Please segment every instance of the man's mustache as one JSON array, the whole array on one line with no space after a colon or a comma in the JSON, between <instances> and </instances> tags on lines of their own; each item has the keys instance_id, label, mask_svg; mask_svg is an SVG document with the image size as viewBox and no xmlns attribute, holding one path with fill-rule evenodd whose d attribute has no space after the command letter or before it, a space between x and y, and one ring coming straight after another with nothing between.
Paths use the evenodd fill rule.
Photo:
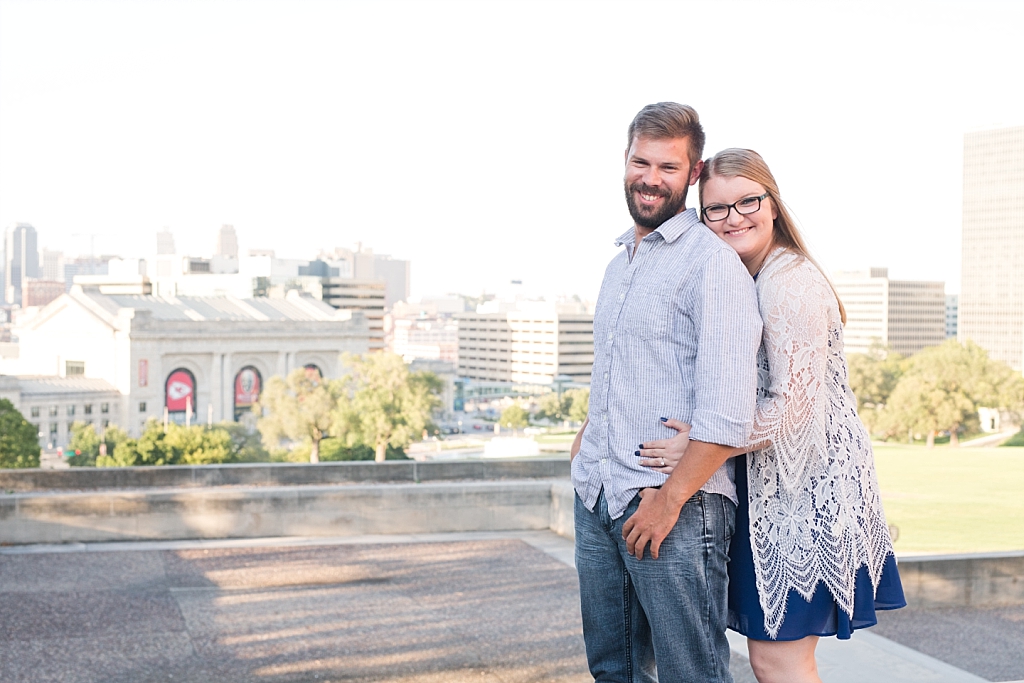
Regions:
<instances>
[{"instance_id":1,"label":"man's mustache","mask_svg":"<svg viewBox=\"0 0 1024 683\"><path fill-rule=\"evenodd\" d=\"M662 188L652 187L642 183L635 183L630 186L630 191L648 195L663 197L668 197L672 194L665 189Z\"/></svg>"}]
</instances>

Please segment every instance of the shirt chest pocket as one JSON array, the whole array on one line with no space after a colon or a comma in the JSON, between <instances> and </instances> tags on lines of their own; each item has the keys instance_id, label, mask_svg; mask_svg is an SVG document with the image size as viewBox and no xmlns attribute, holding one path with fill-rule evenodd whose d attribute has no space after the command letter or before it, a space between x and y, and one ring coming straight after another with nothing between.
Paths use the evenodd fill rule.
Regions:
<instances>
[{"instance_id":1,"label":"shirt chest pocket","mask_svg":"<svg viewBox=\"0 0 1024 683\"><path fill-rule=\"evenodd\" d=\"M673 308L673 298L668 287L642 286L631 288L624 303L619 328L620 332L644 340L655 340L664 339L670 336Z\"/></svg>"}]
</instances>

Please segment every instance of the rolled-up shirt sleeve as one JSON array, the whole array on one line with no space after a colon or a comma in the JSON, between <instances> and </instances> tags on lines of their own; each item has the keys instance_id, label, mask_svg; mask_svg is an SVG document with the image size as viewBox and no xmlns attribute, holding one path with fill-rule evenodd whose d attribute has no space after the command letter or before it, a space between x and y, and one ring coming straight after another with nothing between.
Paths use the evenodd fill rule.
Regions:
<instances>
[{"instance_id":1,"label":"rolled-up shirt sleeve","mask_svg":"<svg viewBox=\"0 0 1024 683\"><path fill-rule=\"evenodd\" d=\"M697 335L695 366L694 406L690 436L692 440L734 447L747 445L754 417L757 382L757 351L761 342L762 324L753 280L735 253L730 250L711 253L688 289L692 319Z\"/></svg>"}]
</instances>

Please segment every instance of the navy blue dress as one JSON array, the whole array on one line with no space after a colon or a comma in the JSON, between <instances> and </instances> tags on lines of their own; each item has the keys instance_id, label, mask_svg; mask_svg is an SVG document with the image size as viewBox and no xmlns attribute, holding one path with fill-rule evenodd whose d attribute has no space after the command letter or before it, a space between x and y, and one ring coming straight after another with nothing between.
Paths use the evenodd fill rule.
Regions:
<instances>
[{"instance_id":1,"label":"navy blue dress","mask_svg":"<svg viewBox=\"0 0 1024 683\"><path fill-rule=\"evenodd\" d=\"M776 638L771 639L764 629L764 615L758 598L749 533L749 504L747 482L746 455L736 457L735 476L739 504L736 515L736 530L731 542L729 565L728 627L754 640L772 640L787 641L798 640L811 635L824 636L837 636L841 639L849 639L853 630L872 626L877 623L875 611L897 609L906 606L895 558L891 554L886 560L877 590L872 600L873 588L865 565L859 568L856 578L853 618L838 606L832 594L823 583L819 583L809 603L792 588L788 595L784 621Z\"/></svg>"}]
</instances>

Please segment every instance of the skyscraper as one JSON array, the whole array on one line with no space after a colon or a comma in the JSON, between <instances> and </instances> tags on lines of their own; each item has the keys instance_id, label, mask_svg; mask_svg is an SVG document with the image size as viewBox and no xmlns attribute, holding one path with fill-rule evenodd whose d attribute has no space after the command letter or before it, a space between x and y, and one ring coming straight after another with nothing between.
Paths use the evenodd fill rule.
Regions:
<instances>
[{"instance_id":1,"label":"skyscraper","mask_svg":"<svg viewBox=\"0 0 1024 683\"><path fill-rule=\"evenodd\" d=\"M46 280L55 281L64 281L64 256L63 252L54 250L42 249L41 277Z\"/></svg>"},{"instance_id":2,"label":"skyscraper","mask_svg":"<svg viewBox=\"0 0 1024 683\"><path fill-rule=\"evenodd\" d=\"M888 269L875 267L864 271L842 271L834 274L833 283L846 309L848 319L844 331L844 345L847 353L866 353L876 341L902 355L911 355L927 347L941 344L945 338L946 313L944 282L893 280L888 277Z\"/></svg>"},{"instance_id":3,"label":"skyscraper","mask_svg":"<svg viewBox=\"0 0 1024 683\"><path fill-rule=\"evenodd\" d=\"M973 341L988 351L992 358L1005 362L1017 371L1024 371L1024 126L965 134L962 233L962 280L958 314L958 339Z\"/></svg>"},{"instance_id":4,"label":"skyscraper","mask_svg":"<svg viewBox=\"0 0 1024 683\"><path fill-rule=\"evenodd\" d=\"M219 256L228 257L234 259L238 259L238 247L236 231L232 225L222 225L218 233L214 255Z\"/></svg>"},{"instance_id":5,"label":"skyscraper","mask_svg":"<svg viewBox=\"0 0 1024 683\"><path fill-rule=\"evenodd\" d=\"M951 338L956 340L957 336L958 308L958 295L953 294L951 295L946 295L946 335L947 339Z\"/></svg>"},{"instance_id":6,"label":"skyscraper","mask_svg":"<svg viewBox=\"0 0 1024 683\"><path fill-rule=\"evenodd\" d=\"M18 223L5 231L4 264L4 297L6 302L21 305L23 282L29 278L36 278L40 277L39 258L37 246L37 232L32 225L25 223Z\"/></svg>"},{"instance_id":7,"label":"skyscraper","mask_svg":"<svg viewBox=\"0 0 1024 683\"><path fill-rule=\"evenodd\" d=\"M157 232L156 236L157 242L157 255L172 255L176 253L173 235L167 227Z\"/></svg>"}]
</instances>

